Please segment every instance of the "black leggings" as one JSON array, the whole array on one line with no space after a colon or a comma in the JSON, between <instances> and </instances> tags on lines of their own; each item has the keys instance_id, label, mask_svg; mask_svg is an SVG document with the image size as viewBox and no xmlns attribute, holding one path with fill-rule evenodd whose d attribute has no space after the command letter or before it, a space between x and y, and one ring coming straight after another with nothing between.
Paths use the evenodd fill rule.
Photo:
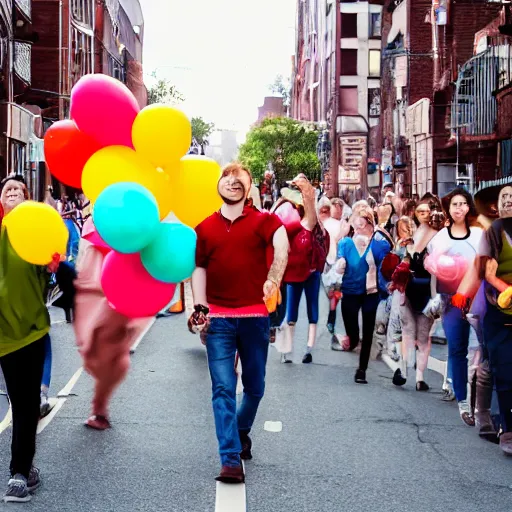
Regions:
<instances>
[{"instance_id":1,"label":"black leggings","mask_svg":"<svg viewBox=\"0 0 512 512\"><path fill-rule=\"evenodd\" d=\"M341 303L341 309L346 331L350 341L350 350L355 349L359 343L359 337L360 333L359 326L359 312L362 308L363 334L362 345L360 355L360 360L359 369L366 371L368 366L373 338L377 308L380 300L378 292L373 294L369 294L356 295L344 294Z\"/></svg>"},{"instance_id":2,"label":"black leggings","mask_svg":"<svg viewBox=\"0 0 512 512\"><path fill-rule=\"evenodd\" d=\"M36 447L36 434L40 413L40 395L45 355L45 340L46 336L41 339L23 348L0 358L0 363L3 373L12 410L12 435L10 471L12 476L18 473L28 478L32 465Z\"/></svg>"}]
</instances>

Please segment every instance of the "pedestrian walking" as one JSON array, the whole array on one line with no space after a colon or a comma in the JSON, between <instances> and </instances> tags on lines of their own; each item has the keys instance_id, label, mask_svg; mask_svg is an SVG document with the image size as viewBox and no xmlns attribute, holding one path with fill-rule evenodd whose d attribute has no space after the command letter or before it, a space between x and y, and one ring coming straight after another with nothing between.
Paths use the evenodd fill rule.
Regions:
<instances>
[{"instance_id":1,"label":"pedestrian walking","mask_svg":"<svg viewBox=\"0 0 512 512\"><path fill-rule=\"evenodd\" d=\"M266 365L269 343L270 326L266 302L278 293L288 258L288 240L285 228L275 215L261 212L246 204L252 181L251 173L239 164L232 164L225 168L218 183L218 191L223 201L222 208L196 227L197 237L196 269L191 277L195 309L189 320L189 329L193 332L205 332L208 365L212 383L212 399L219 450L222 468L216 480L227 483L243 483L245 477L241 459L252 459L252 442L249 434L252 428L259 404L264 394ZM242 367L243 398L237 411L236 394L235 354L238 350ZM267 254L273 247L274 253L270 267L267 262Z\"/></svg>"},{"instance_id":2,"label":"pedestrian walking","mask_svg":"<svg viewBox=\"0 0 512 512\"><path fill-rule=\"evenodd\" d=\"M4 502L25 502L31 500L31 495L41 484L40 472L33 464L36 447L36 434L40 413L40 394L45 354L45 347L50 329L50 320L46 304L46 291L51 271L55 271L58 264L58 256L50 269L25 262L15 252L9 241L5 227L3 227L0 236L0 365L2 369L12 410L12 422L13 426L11 447L10 478L3 498ZM1 182L1 201L4 213L8 215L13 209L30 197L23 179L19 176L9 176Z\"/></svg>"}]
</instances>

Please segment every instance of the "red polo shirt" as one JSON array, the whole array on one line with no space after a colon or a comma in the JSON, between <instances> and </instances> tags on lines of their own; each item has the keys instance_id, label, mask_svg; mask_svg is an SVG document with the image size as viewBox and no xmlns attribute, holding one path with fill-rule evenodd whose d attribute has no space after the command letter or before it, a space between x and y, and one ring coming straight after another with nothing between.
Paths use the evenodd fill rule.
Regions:
<instances>
[{"instance_id":1,"label":"red polo shirt","mask_svg":"<svg viewBox=\"0 0 512 512\"><path fill-rule=\"evenodd\" d=\"M220 211L213 214L196 227L197 238L196 265L206 269L207 277L207 303L226 308L238 308L263 304L263 285L266 280L269 269L266 256L267 249L272 243L273 235L282 224L278 217L272 214L262 213L251 207L245 207L241 216L232 222L221 215Z\"/></svg>"}]
</instances>

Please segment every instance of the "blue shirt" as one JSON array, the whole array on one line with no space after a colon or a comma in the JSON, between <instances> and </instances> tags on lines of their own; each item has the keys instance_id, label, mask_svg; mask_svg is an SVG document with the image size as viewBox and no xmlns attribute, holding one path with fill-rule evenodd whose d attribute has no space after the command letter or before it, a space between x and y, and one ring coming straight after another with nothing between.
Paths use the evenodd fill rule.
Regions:
<instances>
[{"instance_id":1,"label":"blue shirt","mask_svg":"<svg viewBox=\"0 0 512 512\"><path fill-rule=\"evenodd\" d=\"M351 237L346 237L341 240L338 245L338 258L344 257L346 261L346 267L341 287L342 292L351 295L360 295L366 293L366 277L369 270L369 266L366 257L367 251L361 257ZM377 281L379 292L387 294L386 285L386 281L382 275L380 270L383 259L391 251L391 246L384 236L380 233L376 231L370 243L369 249L372 253L377 269L378 276Z\"/></svg>"}]
</instances>

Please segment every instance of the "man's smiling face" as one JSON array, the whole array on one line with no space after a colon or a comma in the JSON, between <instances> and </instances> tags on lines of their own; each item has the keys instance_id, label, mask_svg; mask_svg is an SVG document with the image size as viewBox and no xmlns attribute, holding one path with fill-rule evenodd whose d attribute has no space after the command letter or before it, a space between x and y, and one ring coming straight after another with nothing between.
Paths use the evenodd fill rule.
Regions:
<instances>
[{"instance_id":1,"label":"man's smiling face","mask_svg":"<svg viewBox=\"0 0 512 512\"><path fill-rule=\"evenodd\" d=\"M243 169L237 169L230 171L224 171L218 183L218 193L226 204L232 205L237 204L245 200L247 197L251 187L251 179L249 174Z\"/></svg>"},{"instance_id":2,"label":"man's smiling face","mask_svg":"<svg viewBox=\"0 0 512 512\"><path fill-rule=\"evenodd\" d=\"M512 186L506 186L500 191L498 207L499 209L499 213L501 218L505 218L512 217Z\"/></svg>"}]
</instances>

